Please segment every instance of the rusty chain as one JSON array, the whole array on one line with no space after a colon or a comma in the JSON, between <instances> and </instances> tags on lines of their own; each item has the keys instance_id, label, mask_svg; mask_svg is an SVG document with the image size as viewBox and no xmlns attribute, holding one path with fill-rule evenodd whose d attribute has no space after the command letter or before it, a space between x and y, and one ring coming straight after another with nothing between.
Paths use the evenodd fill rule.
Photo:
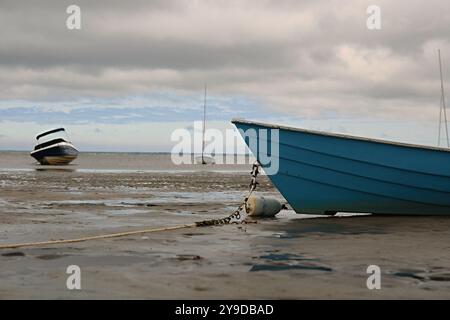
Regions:
<instances>
[{"instance_id":1,"label":"rusty chain","mask_svg":"<svg viewBox=\"0 0 450 320\"><path fill-rule=\"evenodd\" d=\"M257 185L259 184L257 181L257 177L259 173L260 164L256 161L252 166L251 177L252 177L249 188L250 188L248 193L246 197L245 197L243 201L233 213L228 216L224 218L206 220L197 222L195 222L196 226L201 227L206 226L217 225L221 225L233 223L245 223L245 220L241 220L241 212L247 209L247 203L249 198L256 189Z\"/></svg>"}]
</instances>

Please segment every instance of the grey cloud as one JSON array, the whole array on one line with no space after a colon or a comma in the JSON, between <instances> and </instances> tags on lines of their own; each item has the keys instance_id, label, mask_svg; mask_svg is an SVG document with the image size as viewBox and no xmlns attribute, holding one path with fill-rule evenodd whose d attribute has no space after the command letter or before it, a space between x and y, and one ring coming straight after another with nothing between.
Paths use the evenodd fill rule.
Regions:
<instances>
[{"instance_id":1,"label":"grey cloud","mask_svg":"<svg viewBox=\"0 0 450 320\"><path fill-rule=\"evenodd\" d=\"M70 31L65 28L65 8L74 1L0 1L0 99L51 100L88 97L111 98L167 89L180 90L197 90L205 82L222 94L242 95L263 101L266 107L311 118L330 114L374 116L423 117L412 110L422 110L429 117L433 117L439 102L439 91L436 49L441 47L445 60L450 62L450 7L446 0L376 1L382 11L382 31L369 31L366 27L366 8L372 1L213 1L76 1L82 10L82 31Z\"/></svg>"}]
</instances>

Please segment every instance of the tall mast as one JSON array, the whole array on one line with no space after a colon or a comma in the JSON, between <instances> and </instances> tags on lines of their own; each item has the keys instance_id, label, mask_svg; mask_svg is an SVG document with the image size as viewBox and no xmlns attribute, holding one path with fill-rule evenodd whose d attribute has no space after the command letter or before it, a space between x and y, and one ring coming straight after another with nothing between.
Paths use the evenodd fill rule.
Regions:
<instances>
[{"instance_id":1,"label":"tall mast","mask_svg":"<svg viewBox=\"0 0 450 320\"><path fill-rule=\"evenodd\" d=\"M206 119L206 98L207 90L207 86L205 83L204 98L203 123L202 143L202 164L205 164L204 158L205 140Z\"/></svg>"},{"instance_id":2,"label":"tall mast","mask_svg":"<svg viewBox=\"0 0 450 320\"><path fill-rule=\"evenodd\" d=\"M440 136L442 117L442 113L444 117L444 121L445 131L446 135L447 147L450 147L448 131L447 120L446 110L445 99L445 94L443 82L442 65L441 58L440 49L438 49L439 63L440 72L441 88L441 99L440 114L439 133L438 140L439 138L438 144L440 144Z\"/></svg>"},{"instance_id":3,"label":"tall mast","mask_svg":"<svg viewBox=\"0 0 450 320\"><path fill-rule=\"evenodd\" d=\"M440 105L439 118L438 135L437 146L440 146L441 139L441 135L442 119L442 95L441 93Z\"/></svg>"}]
</instances>

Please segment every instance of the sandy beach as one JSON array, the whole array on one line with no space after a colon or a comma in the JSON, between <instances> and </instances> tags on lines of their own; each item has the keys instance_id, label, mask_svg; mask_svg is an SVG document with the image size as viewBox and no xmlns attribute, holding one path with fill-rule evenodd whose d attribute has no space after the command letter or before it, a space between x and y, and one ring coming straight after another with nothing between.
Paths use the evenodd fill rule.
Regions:
<instances>
[{"instance_id":1,"label":"sandy beach","mask_svg":"<svg viewBox=\"0 0 450 320\"><path fill-rule=\"evenodd\" d=\"M0 299L6 299L120 299L338 299L383 299L450 298L450 217L399 217L369 216L309 217L287 210L272 219L259 220L255 223L186 229L64 245L0 250ZM251 165L194 167L173 167L168 155L82 154L73 165L60 168L45 168L34 164L26 153L2 152L0 156L0 244L71 238L154 227L173 226L228 215L235 209L247 191ZM81 269L81 290L67 290L66 285L66 267L77 264ZM366 285L368 265L378 265L381 269L381 290L369 290ZM265 176L259 176L258 193L283 199Z\"/></svg>"}]
</instances>

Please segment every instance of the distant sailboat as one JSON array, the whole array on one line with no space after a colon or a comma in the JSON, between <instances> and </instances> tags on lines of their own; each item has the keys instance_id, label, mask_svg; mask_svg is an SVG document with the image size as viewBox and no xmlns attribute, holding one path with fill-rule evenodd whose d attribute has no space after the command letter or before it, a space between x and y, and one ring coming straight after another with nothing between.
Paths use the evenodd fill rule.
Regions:
<instances>
[{"instance_id":1,"label":"distant sailboat","mask_svg":"<svg viewBox=\"0 0 450 320\"><path fill-rule=\"evenodd\" d=\"M203 165L210 164L214 164L215 162L214 158L210 156L205 155L205 142L206 122L206 101L207 91L207 87L205 84L204 99L203 117L202 136L202 153L200 157L196 157L195 160L197 164L201 164Z\"/></svg>"},{"instance_id":2,"label":"distant sailboat","mask_svg":"<svg viewBox=\"0 0 450 320\"><path fill-rule=\"evenodd\" d=\"M450 147L447 119L445 100L445 96L443 80L442 65L441 58L440 49L438 50L439 64L440 73L441 87L441 97L440 106L439 123L438 142L438 146L440 146L441 140L441 133L442 121L444 124L444 131L446 135L447 148L448 147ZM443 117L444 119L441 118Z\"/></svg>"}]
</instances>

